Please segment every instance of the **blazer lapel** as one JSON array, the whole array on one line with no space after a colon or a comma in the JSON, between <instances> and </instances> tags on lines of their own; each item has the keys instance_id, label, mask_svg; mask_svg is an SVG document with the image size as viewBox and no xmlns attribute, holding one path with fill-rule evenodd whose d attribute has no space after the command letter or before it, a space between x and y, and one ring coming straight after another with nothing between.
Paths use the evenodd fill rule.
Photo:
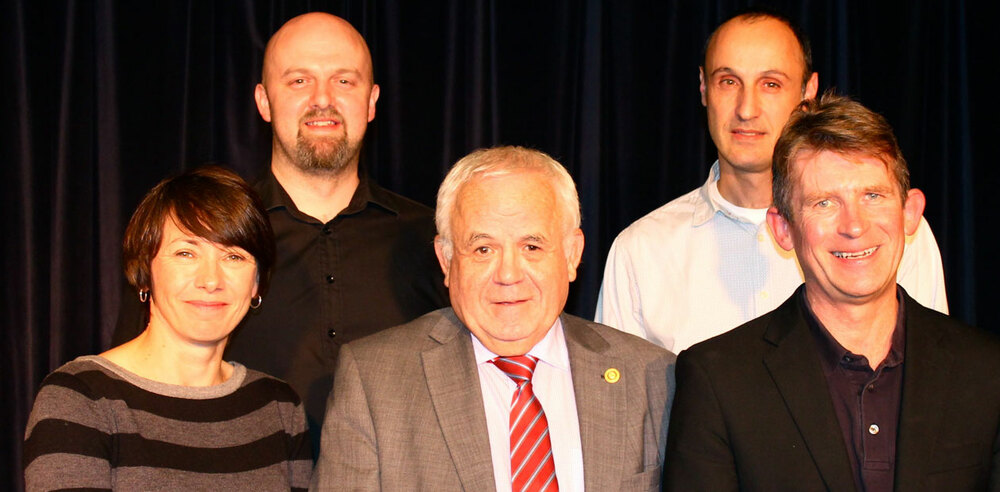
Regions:
<instances>
[{"instance_id":1,"label":"blazer lapel","mask_svg":"<svg viewBox=\"0 0 1000 492\"><path fill-rule=\"evenodd\" d=\"M603 379L606 369L624 367L618 358L607 356L604 352L611 346L587 325L573 318L562 316L565 336L569 356L579 423L583 458L585 490L616 490L620 484L613 481L619 479L623 468L623 449L642 449L642 442L628 446L625 426L620 425L620 416L627 413L627 387L630 375L624 374L618 383L612 385Z\"/></svg>"},{"instance_id":2,"label":"blazer lapel","mask_svg":"<svg viewBox=\"0 0 1000 492\"><path fill-rule=\"evenodd\" d=\"M855 490L855 484L851 465L820 363L815 343L799 306L798 292L777 309L765 333L765 339L775 346L772 351L765 353L763 361L788 409L828 489L833 490Z\"/></svg>"},{"instance_id":3,"label":"blazer lapel","mask_svg":"<svg viewBox=\"0 0 1000 492\"><path fill-rule=\"evenodd\" d=\"M443 319L430 331L429 336L441 344L422 353L422 362L429 392L438 421L464 490L473 491L493 491L495 487L490 446L482 396L472 343L468 333L450 309Z\"/></svg>"},{"instance_id":4,"label":"blazer lapel","mask_svg":"<svg viewBox=\"0 0 1000 492\"><path fill-rule=\"evenodd\" d=\"M955 358L942 331L926 319L926 308L919 306L908 295L904 295L906 315L906 343L904 351L904 374L899 425L898 430L895 486L896 490L915 490L921 487L921 479L930 462L934 443L938 442L938 434L943 425L945 403L948 399L947 389L956 383L950 380Z\"/></svg>"}]
</instances>

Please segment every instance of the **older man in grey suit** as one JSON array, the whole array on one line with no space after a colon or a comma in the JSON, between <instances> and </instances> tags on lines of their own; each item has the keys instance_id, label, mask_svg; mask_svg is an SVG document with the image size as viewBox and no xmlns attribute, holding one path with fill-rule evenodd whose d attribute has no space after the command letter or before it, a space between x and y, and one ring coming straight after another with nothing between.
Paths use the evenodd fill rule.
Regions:
<instances>
[{"instance_id":1,"label":"older man in grey suit","mask_svg":"<svg viewBox=\"0 0 1000 492\"><path fill-rule=\"evenodd\" d=\"M447 176L438 193L436 250L454 307L433 312L410 323L346 345L341 352L323 430L322 448L311 488L345 490L659 490L676 358L670 353L636 337L562 313L584 246L577 193L571 177L561 165L543 153L516 146L475 151L458 162Z\"/></svg>"}]
</instances>

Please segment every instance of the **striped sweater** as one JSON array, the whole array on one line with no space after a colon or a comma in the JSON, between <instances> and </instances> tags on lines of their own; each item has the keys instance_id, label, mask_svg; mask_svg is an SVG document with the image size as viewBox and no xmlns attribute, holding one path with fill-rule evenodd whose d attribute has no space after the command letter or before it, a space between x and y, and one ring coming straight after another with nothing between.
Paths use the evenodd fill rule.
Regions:
<instances>
[{"instance_id":1,"label":"striped sweater","mask_svg":"<svg viewBox=\"0 0 1000 492\"><path fill-rule=\"evenodd\" d=\"M28 490L88 489L109 490L306 490L313 466L303 407L295 392L284 382L233 362L234 374L224 383L208 387L188 387L161 383L142 378L98 356L85 356L70 362L49 375L42 383L27 424L24 447L25 482Z\"/></svg>"}]
</instances>

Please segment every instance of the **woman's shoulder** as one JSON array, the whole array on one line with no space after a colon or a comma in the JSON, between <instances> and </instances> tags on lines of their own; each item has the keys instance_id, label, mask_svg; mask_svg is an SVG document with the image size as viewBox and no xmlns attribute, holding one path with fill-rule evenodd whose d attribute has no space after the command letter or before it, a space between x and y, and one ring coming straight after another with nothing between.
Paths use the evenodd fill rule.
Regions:
<instances>
[{"instance_id":1,"label":"woman's shoulder","mask_svg":"<svg viewBox=\"0 0 1000 492\"><path fill-rule=\"evenodd\" d=\"M102 357L95 355L84 355L65 363L50 374L60 374L75 375L92 371L107 372L105 365L101 363Z\"/></svg>"},{"instance_id":2,"label":"woman's shoulder","mask_svg":"<svg viewBox=\"0 0 1000 492\"><path fill-rule=\"evenodd\" d=\"M61 366L47 376L41 383L40 390L50 386L58 386L89 397L100 397L102 393L121 386L125 382L102 362L100 357L91 355L80 357Z\"/></svg>"},{"instance_id":3,"label":"woman's shoulder","mask_svg":"<svg viewBox=\"0 0 1000 492\"><path fill-rule=\"evenodd\" d=\"M236 362L230 362L235 367L234 378L243 371L241 390L261 395L269 395L277 401L287 402L297 405L302 402L295 390L285 381L265 373L253 369L247 368Z\"/></svg>"},{"instance_id":4,"label":"woman's shoulder","mask_svg":"<svg viewBox=\"0 0 1000 492\"><path fill-rule=\"evenodd\" d=\"M306 419L303 404L298 395L290 385L284 381L262 372L246 368L236 363L230 362L237 368L236 372L244 374L242 384L234 397L232 404L233 408L255 409L270 407L276 409L278 418L269 422L278 423L291 439L302 439L307 431ZM265 413L253 412L258 418ZM270 425L265 421L261 421L260 425L265 426Z\"/></svg>"},{"instance_id":5,"label":"woman's shoulder","mask_svg":"<svg viewBox=\"0 0 1000 492\"><path fill-rule=\"evenodd\" d=\"M37 424L53 432L40 432L41 436L51 436L51 441L57 443L73 434L74 430L79 434L87 434L91 428L104 433L110 432L108 414L113 410L105 403L117 399L122 393L123 384L127 385L104 367L92 356L86 356L67 363L55 370L44 379L34 401L32 411L28 420L26 437L32 435Z\"/></svg>"}]
</instances>

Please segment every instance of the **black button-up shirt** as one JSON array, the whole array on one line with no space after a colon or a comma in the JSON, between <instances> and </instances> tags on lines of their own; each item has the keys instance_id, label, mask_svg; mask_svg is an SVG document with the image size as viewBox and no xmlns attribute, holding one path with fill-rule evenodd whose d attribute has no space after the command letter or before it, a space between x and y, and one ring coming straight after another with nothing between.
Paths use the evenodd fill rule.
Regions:
<instances>
[{"instance_id":1,"label":"black button-up shirt","mask_svg":"<svg viewBox=\"0 0 1000 492\"><path fill-rule=\"evenodd\" d=\"M259 309L251 310L231 337L224 357L285 380L297 391L304 401L314 445L318 443L327 397L332 387L334 369L340 345L392 326L405 323L428 312L448 305L448 296L433 248L434 235L433 212L430 208L379 187L362 172L361 181L348 206L329 222L324 223L301 212L271 173L254 186L267 208L277 242L277 260L272 272L270 288ZM115 342L120 344L139 334L146 324L133 315L130 322L123 316L116 331ZM142 309L132 295L122 300Z\"/></svg>"},{"instance_id":2,"label":"black button-up shirt","mask_svg":"<svg viewBox=\"0 0 1000 492\"><path fill-rule=\"evenodd\" d=\"M812 313L802 288L799 295L803 311L819 348L821 363L835 411L852 466L857 488L868 492L893 490L896 446L902 386L905 342L905 304L897 288L898 309L890 350L884 360L873 371L866 356L852 353L841 345Z\"/></svg>"}]
</instances>

